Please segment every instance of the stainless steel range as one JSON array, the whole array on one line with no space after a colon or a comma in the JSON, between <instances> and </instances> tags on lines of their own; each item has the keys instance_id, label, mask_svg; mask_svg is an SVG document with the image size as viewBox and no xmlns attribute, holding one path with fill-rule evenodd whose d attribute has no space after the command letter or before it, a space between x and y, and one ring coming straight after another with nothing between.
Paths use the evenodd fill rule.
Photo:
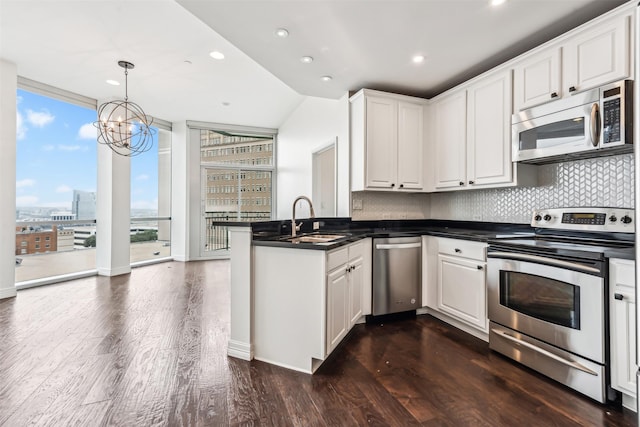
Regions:
<instances>
[{"instance_id":1,"label":"stainless steel range","mask_svg":"<svg viewBox=\"0 0 640 427\"><path fill-rule=\"evenodd\" d=\"M634 210L619 208L561 208L535 211L533 215L532 226L536 227L536 236L529 239L499 240L491 241L487 252L488 262L488 310L490 322L489 344L491 348L564 384L602 403L614 399L616 395L609 387L608 280L607 252L616 248L629 248L634 246Z\"/></svg>"}]
</instances>

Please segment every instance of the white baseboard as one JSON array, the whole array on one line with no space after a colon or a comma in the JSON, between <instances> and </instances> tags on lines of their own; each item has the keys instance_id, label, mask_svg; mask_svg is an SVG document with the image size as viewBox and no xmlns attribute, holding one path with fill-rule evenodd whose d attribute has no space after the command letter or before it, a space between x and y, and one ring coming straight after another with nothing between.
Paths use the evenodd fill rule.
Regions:
<instances>
[{"instance_id":1,"label":"white baseboard","mask_svg":"<svg viewBox=\"0 0 640 427\"><path fill-rule=\"evenodd\" d=\"M98 275L103 276L115 276L132 273L131 272L131 267L132 266L129 265L121 267L111 269L107 268L98 268Z\"/></svg>"},{"instance_id":2,"label":"white baseboard","mask_svg":"<svg viewBox=\"0 0 640 427\"><path fill-rule=\"evenodd\" d=\"M0 291L0 299L2 299L14 297L17 295L17 291L15 287L16 286L12 287L6 288L1 288Z\"/></svg>"},{"instance_id":3,"label":"white baseboard","mask_svg":"<svg viewBox=\"0 0 640 427\"><path fill-rule=\"evenodd\" d=\"M227 352L228 356L237 358L248 361L252 360L254 358L253 347L252 345L247 343L234 340L229 340L228 345L228 350Z\"/></svg>"}]
</instances>

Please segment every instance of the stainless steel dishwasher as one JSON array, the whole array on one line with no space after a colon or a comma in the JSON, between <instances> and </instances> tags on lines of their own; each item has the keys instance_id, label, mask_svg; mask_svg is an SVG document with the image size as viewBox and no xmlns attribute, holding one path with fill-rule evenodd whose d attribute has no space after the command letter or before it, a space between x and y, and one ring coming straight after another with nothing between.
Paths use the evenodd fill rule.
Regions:
<instances>
[{"instance_id":1,"label":"stainless steel dishwasher","mask_svg":"<svg viewBox=\"0 0 640 427\"><path fill-rule=\"evenodd\" d=\"M414 310L421 307L421 254L422 248L421 237L391 237L387 238L373 238L373 280L372 299L373 305L372 312L374 316Z\"/></svg>"}]
</instances>

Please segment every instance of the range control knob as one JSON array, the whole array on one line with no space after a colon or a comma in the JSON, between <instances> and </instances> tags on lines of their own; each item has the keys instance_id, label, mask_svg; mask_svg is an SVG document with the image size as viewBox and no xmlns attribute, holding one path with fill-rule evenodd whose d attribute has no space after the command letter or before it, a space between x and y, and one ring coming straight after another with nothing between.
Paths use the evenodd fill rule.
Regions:
<instances>
[{"instance_id":1,"label":"range control knob","mask_svg":"<svg viewBox=\"0 0 640 427\"><path fill-rule=\"evenodd\" d=\"M609 218L609 221L615 223L617 221L617 217L615 215L611 215Z\"/></svg>"},{"instance_id":2,"label":"range control knob","mask_svg":"<svg viewBox=\"0 0 640 427\"><path fill-rule=\"evenodd\" d=\"M544 215L544 220L546 221L550 221L552 219L551 215L547 214Z\"/></svg>"},{"instance_id":3,"label":"range control knob","mask_svg":"<svg viewBox=\"0 0 640 427\"><path fill-rule=\"evenodd\" d=\"M621 222L625 223L623 224L628 224L632 222L632 218L627 215L626 215L621 218Z\"/></svg>"},{"instance_id":4,"label":"range control knob","mask_svg":"<svg viewBox=\"0 0 640 427\"><path fill-rule=\"evenodd\" d=\"M540 221L542 220L542 216L538 214L536 214L534 218L535 221Z\"/></svg>"}]
</instances>

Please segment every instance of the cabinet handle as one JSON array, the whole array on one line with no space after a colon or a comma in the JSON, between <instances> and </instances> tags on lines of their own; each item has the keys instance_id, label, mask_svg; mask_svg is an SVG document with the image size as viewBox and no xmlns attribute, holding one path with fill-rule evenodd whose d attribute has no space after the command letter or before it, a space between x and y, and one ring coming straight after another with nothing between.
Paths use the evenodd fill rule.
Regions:
<instances>
[{"instance_id":1,"label":"cabinet handle","mask_svg":"<svg viewBox=\"0 0 640 427\"><path fill-rule=\"evenodd\" d=\"M474 181L472 180L468 182L470 183L468 184L473 185L474 183Z\"/></svg>"},{"instance_id":2,"label":"cabinet handle","mask_svg":"<svg viewBox=\"0 0 640 427\"><path fill-rule=\"evenodd\" d=\"M393 183L392 182L391 187L395 187L395 184Z\"/></svg>"},{"instance_id":3,"label":"cabinet handle","mask_svg":"<svg viewBox=\"0 0 640 427\"><path fill-rule=\"evenodd\" d=\"M571 86L570 88L569 86L569 92L575 92L577 90L575 86Z\"/></svg>"},{"instance_id":4,"label":"cabinet handle","mask_svg":"<svg viewBox=\"0 0 640 427\"><path fill-rule=\"evenodd\" d=\"M398 187L403 188L404 186L404 184L400 184L400 186Z\"/></svg>"},{"instance_id":5,"label":"cabinet handle","mask_svg":"<svg viewBox=\"0 0 640 427\"><path fill-rule=\"evenodd\" d=\"M456 248L453 250L457 253L461 253L462 251L460 249Z\"/></svg>"},{"instance_id":6,"label":"cabinet handle","mask_svg":"<svg viewBox=\"0 0 640 427\"><path fill-rule=\"evenodd\" d=\"M618 293L614 293L614 298L617 300L623 300L624 298L624 296L622 294Z\"/></svg>"},{"instance_id":7,"label":"cabinet handle","mask_svg":"<svg viewBox=\"0 0 640 427\"><path fill-rule=\"evenodd\" d=\"M477 268L479 270L483 270L483 266L478 265Z\"/></svg>"},{"instance_id":8,"label":"cabinet handle","mask_svg":"<svg viewBox=\"0 0 640 427\"><path fill-rule=\"evenodd\" d=\"M552 94L551 92L551 98L556 98L558 97L558 93L557 92L553 92Z\"/></svg>"},{"instance_id":9,"label":"cabinet handle","mask_svg":"<svg viewBox=\"0 0 640 427\"><path fill-rule=\"evenodd\" d=\"M459 183L460 186L463 186L464 184L463 180L462 182L461 180Z\"/></svg>"}]
</instances>

